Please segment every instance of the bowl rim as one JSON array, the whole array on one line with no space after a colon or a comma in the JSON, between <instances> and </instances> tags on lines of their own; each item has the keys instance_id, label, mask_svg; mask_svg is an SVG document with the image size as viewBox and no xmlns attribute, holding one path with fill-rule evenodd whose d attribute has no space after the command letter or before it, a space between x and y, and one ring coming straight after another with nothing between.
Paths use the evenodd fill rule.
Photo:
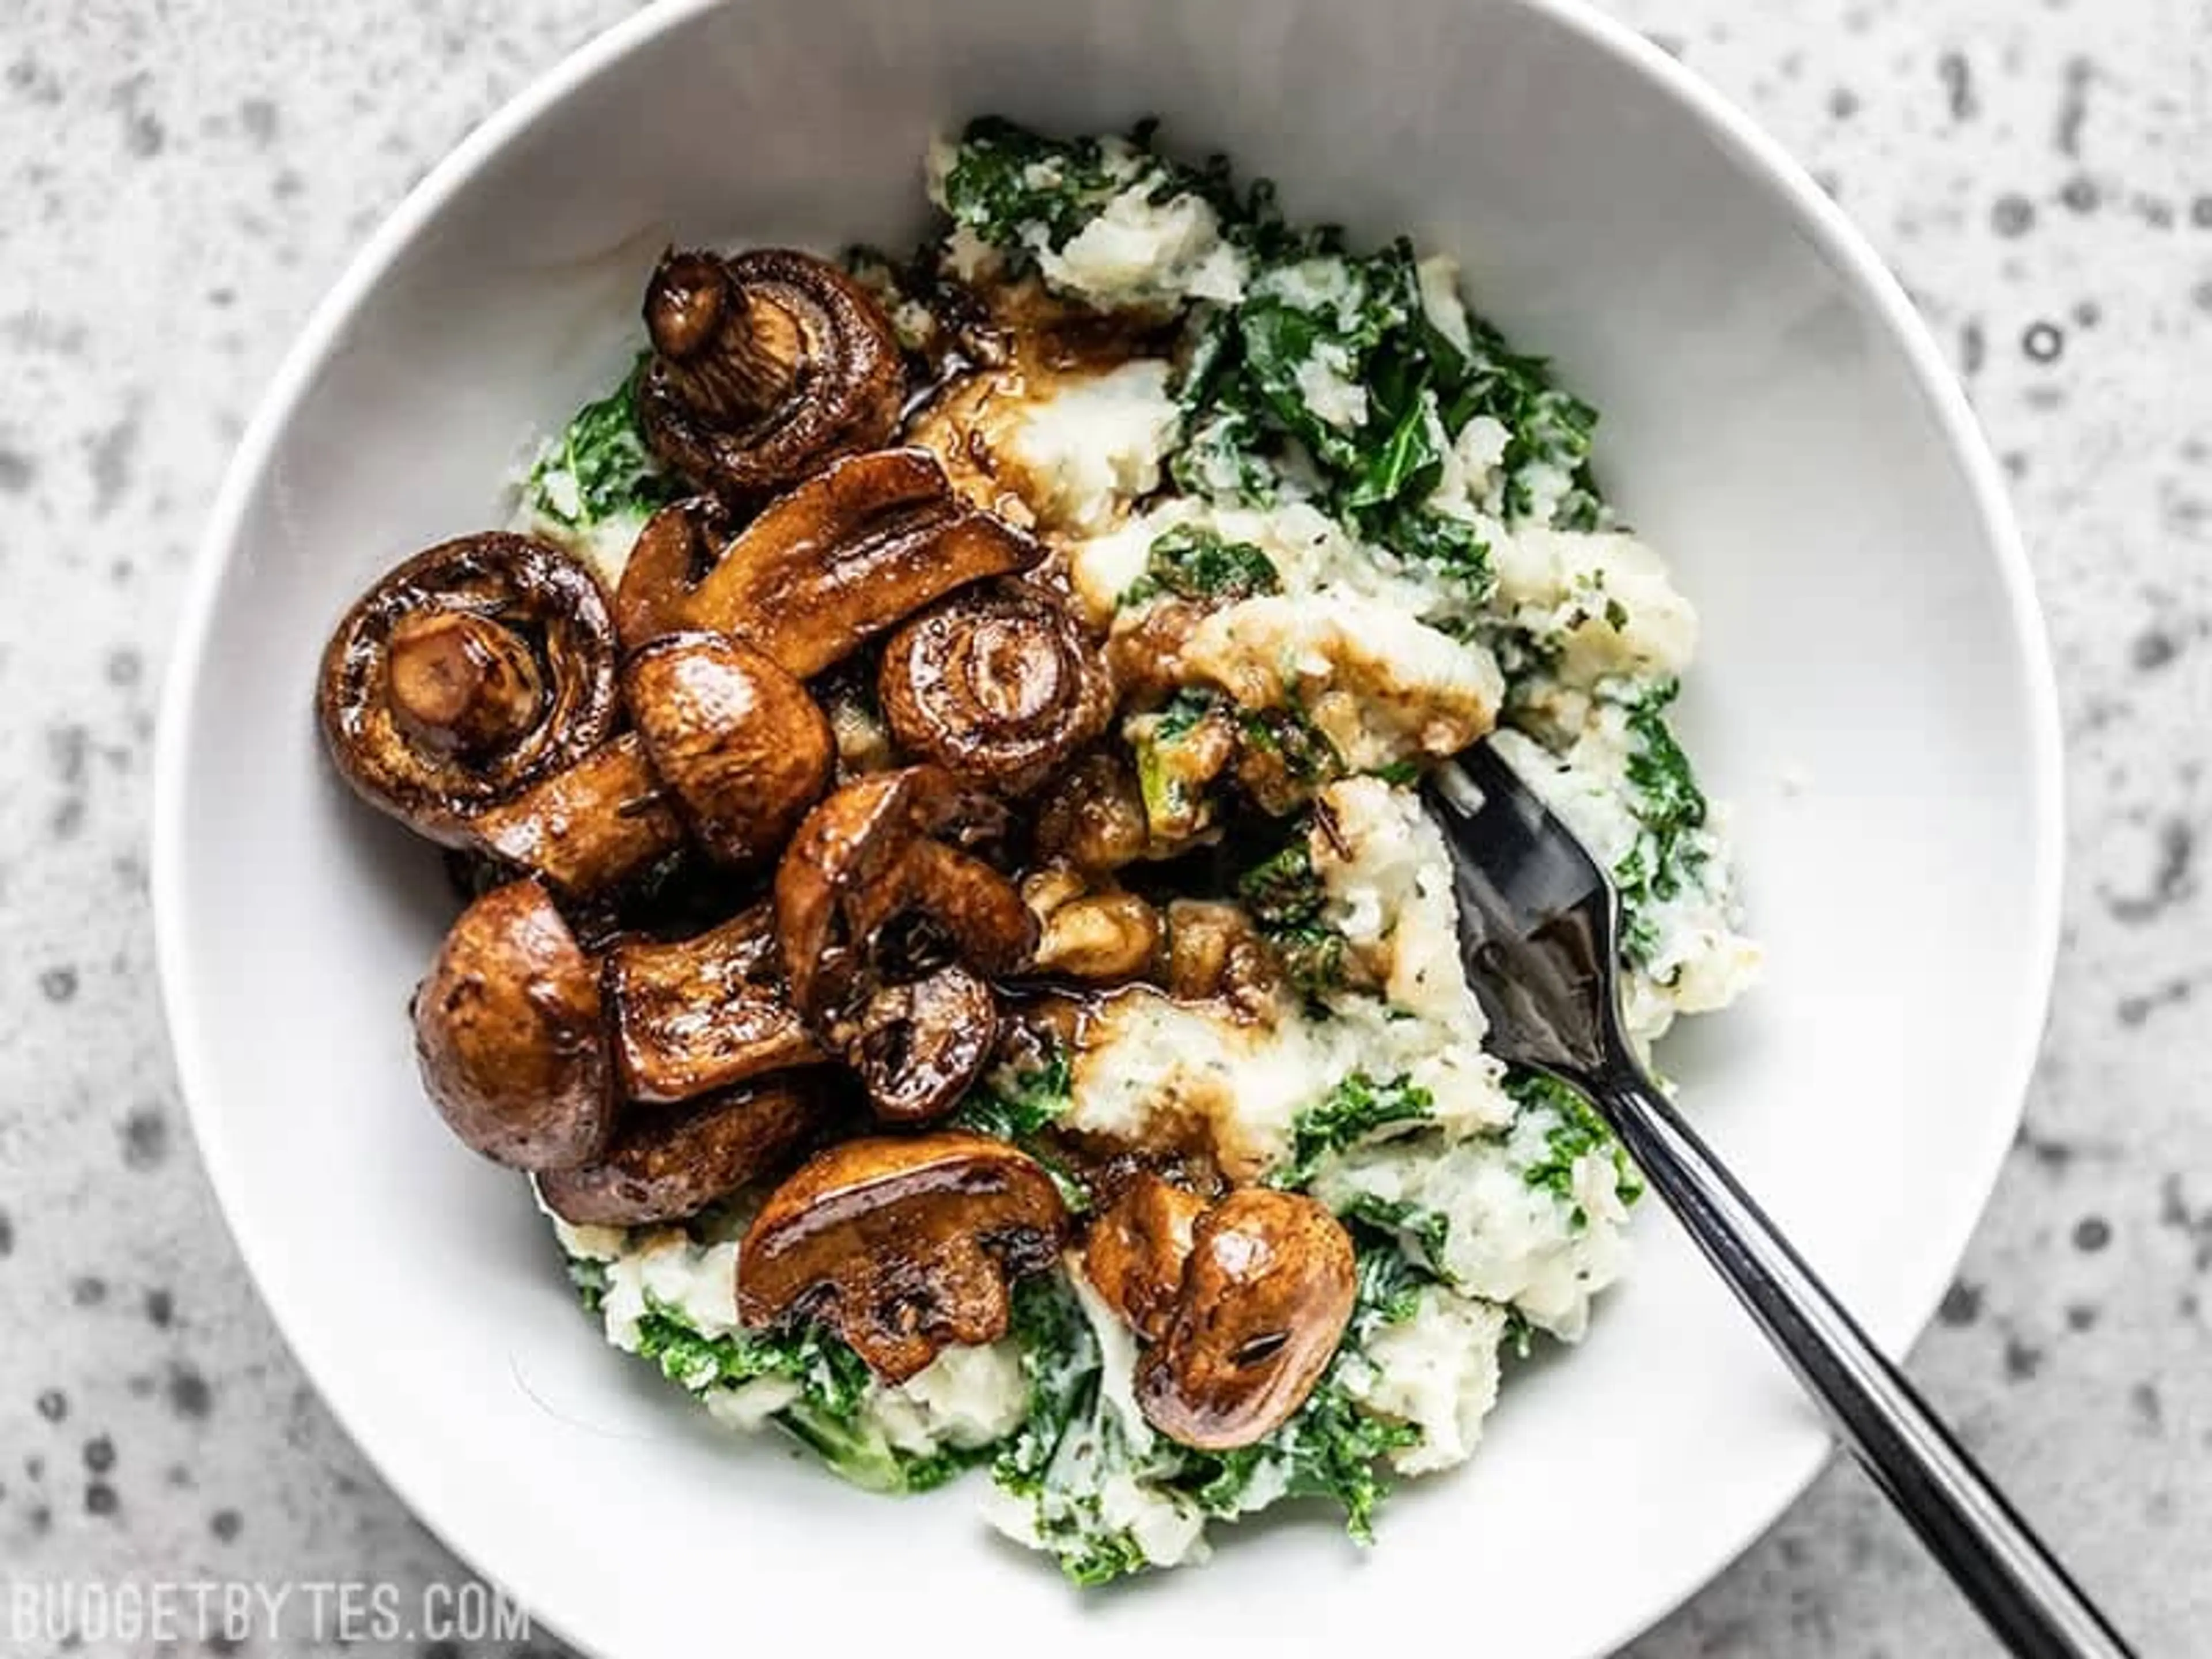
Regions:
<instances>
[{"instance_id":1,"label":"bowl rim","mask_svg":"<svg viewBox=\"0 0 2212 1659\"><path fill-rule=\"evenodd\" d=\"M465 135L404 198L349 261L287 350L234 451L193 556L161 694L155 751L149 878L161 1001L182 1099L226 1228L286 1346L349 1437L412 1513L476 1572L517 1595L537 1619L559 1602L558 1585L508 1581L485 1571L478 1540L456 1537L428 1491L398 1476L380 1455L342 1368L295 1342L291 1323L270 1296L265 1254L276 1243L248 1235L241 1182L214 1104L209 1052L195 1024L184 898L188 876L184 842L189 750L216 601L246 514L287 429L356 309L465 181L587 82L690 20L736 0L654 0L637 13L585 41L545 70ZM2008 1040L1988 1058L1988 1074L2013 1107L1989 1118L1974 1178L1960 1182L1929 1251L1955 1269L1989 1205L2022 1116L2049 1011L2061 934L2064 843L2063 729L2047 628L2002 476L1959 382L1904 287L1847 215L1799 162L1745 110L1661 46L1588 0L1495 0L1545 16L1674 99L1804 230L1843 281L1866 301L1901 355L1945 448L1968 485L1984 541L1994 556L2018 658L2017 696L2031 742L2033 878L2026 898L2032 955ZM1628 1610L1605 1651L1627 1644L1695 1596L1759 1540L1802 1497L1833 1449L1826 1440L1808 1446L1728 1552L1701 1576ZM1932 1320L1944 1287L1937 1285L1904 1321L1874 1333L1894 1355L1906 1350Z\"/></svg>"}]
</instances>

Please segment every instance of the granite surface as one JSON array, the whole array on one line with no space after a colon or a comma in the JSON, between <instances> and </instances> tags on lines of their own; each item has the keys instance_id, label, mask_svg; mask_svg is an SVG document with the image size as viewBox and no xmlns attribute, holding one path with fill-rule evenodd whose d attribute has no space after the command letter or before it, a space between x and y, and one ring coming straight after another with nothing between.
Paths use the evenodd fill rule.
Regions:
<instances>
[{"instance_id":1,"label":"granite surface","mask_svg":"<svg viewBox=\"0 0 2212 1659\"><path fill-rule=\"evenodd\" d=\"M462 1571L382 1486L304 1383L240 1269L197 1165L165 1053L151 960L143 843L153 706L189 550L244 417L295 329L356 244L448 144L556 56L629 9L617 0L455 0L313 8L289 0L8 0L0 15L0 1577L435 1581ZM2212 934L2204 864L2212 840L2212 15L2199 0L1620 0L1614 8L1745 103L1812 166L1904 276L1965 379L2011 477L2055 635L2071 755L2069 902L2056 1012L2022 1133L1988 1218L1914 1364L1936 1399L2154 1654L2203 1652L2212 1622L2212 1113L2206 1110ZM1759 1547L1633 1651L1638 1656L1974 1655L1991 1648L1854 1470L1835 1468ZM421 1659L524 1650L506 1643L429 1644Z\"/></svg>"}]
</instances>

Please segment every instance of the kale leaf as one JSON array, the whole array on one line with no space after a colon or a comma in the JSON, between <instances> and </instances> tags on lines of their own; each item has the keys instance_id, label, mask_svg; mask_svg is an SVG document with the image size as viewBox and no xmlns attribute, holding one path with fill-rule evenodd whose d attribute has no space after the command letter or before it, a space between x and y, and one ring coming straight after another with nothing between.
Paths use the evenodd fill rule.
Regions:
<instances>
[{"instance_id":1,"label":"kale leaf","mask_svg":"<svg viewBox=\"0 0 2212 1659\"><path fill-rule=\"evenodd\" d=\"M1324 920L1325 892L1311 862L1310 824L1301 818L1276 851L1243 872L1237 880L1237 891L1261 937L1272 945L1290 983L1305 997L1318 998L1342 987L1346 942L1341 932Z\"/></svg>"},{"instance_id":2,"label":"kale leaf","mask_svg":"<svg viewBox=\"0 0 2212 1659\"><path fill-rule=\"evenodd\" d=\"M1429 1092L1402 1075L1380 1082L1363 1072L1355 1072L1340 1081L1322 1099L1297 1114L1292 1125L1291 1164L1275 1177L1276 1184L1297 1188L1310 1182L1322 1160L1388 1127L1426 1121L1433 1117L1434 1102Z\"/></svg>"},{"instance_id":3,"label":"kale leaf","mask_svg":"<svg viewBox=\"0 0 2212 1659\"><path fill-rule=\"evenodd\" d=\"M611 392L583 406L570 420L557 441L549 443L534 464L525 485L525 498L534 514L571 529L585 530L615 519L645 516L684 493L680 481L665 471L647 444L637 413L637 393L651 355L641 352L622 382Z\"/></svg>"},{"instance_id":4,"label":"kale leaf","mask_svg":"<svg viewBox=\"0 0 2212 1659\"><path fill-rule=\"evenodd\" d=\"M1542 1157L1525 1168L1522 1177L1529 1186L1543 1189L1571 1207L1571 1224L1579 1231L1589 1219L1574 1194L1574 1171L1577 1162L1587 1156L1610 1155L1614 1165L1617 1193L1624 1203L1634 1203L1644 1192L1640 1175L1601 1115L1578 1092L1543 1073L1512 1067L1506 1075L1505 1090L1522 1109L1548 1112L1553 1117Z\"/></svg>"},{"instance_id":5,"label":"kale leaf","mask_svg":"<svg viewBox=\"0 0 2212 1659\"><path fill-rule=\"evenodd\" d=\"M1145 574L1121 599L1124 606L1164 592L1188 600L1238 600L1281 592L1281 578L1265 552L1250 543L1228 541L1218 532L1202 526L1178 526L1164 532L1151 543Z\"/></svg>"},{"instance_id":6,"label":"kale leaf","mask_svg":"<svg viewBox=\"0 0 2212 1659\"><path fill-rule=\"evenodd\" d=\"M1657 685L1628 707L1627 723L1632 740L1626 764L1630 811L1639 824L1636 840L1613 872L1624 910L1623 951L1632 963L1648 965L1656 952L1659 939L1649 913L1655 905L1674 898L1698 877L1708 860L1707 846L1698 835L1710 810L1687 758L1665 719L1665 711L1677 693L1677 684L1670 679Z\"/></svg>"}]
</instances>

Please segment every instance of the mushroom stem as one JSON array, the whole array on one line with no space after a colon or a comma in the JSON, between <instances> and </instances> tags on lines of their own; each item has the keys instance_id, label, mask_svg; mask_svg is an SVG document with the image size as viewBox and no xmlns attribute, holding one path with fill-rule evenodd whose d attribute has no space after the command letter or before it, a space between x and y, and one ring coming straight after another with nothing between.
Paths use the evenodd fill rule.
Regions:
<instances>
[{"instance_id":1,"label":"mushroom stem","mask_svg":"<svg viewBox=\"0 0 2212 1659\"><path fill-rule=\"evenodd\" d=\"M544 684L530 647L514 631L488 617L466 611L432 611L408 614L394 624L390 636L386 693L395 727L416 745L441 755L470 757L494 751L523 736L538 718L544 699Z\"/></svg>"},{"instance_id":2,"label":"mushroom stem","mask_svg":"<svg viewBox=\"0 0 2212 1659\"><path fill-rule=\"evenodd\" d=\"M665 260L652 279L644 311L651 341L666 366L671 388L694 409L729 427L741 428L765 420L799 389L807 343L805 331L789 313L763 294L738 284L728 263L709 255L686 252Z\"/></svg>"}]
</instances>

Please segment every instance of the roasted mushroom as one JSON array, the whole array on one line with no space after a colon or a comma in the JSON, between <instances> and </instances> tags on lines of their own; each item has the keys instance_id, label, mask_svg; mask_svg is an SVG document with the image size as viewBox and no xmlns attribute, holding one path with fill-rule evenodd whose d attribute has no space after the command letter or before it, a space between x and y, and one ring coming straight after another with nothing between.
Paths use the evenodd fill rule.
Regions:
<instances>
[{"instance_id":1,"label":"roasted mushroom","mask_svg":"<svg viewBox=\"0 0 2212 1659\"><path fill-rule=\"evenodd\" d=\"M1356 1261L1349 1236L1326 1207L1304 1194L1249 1187L1229 1194L1196 1218L1176 1294L1158 1338L1139 1359L1133 1387L1145 1417L1170 1439L1201 1450L1224 1450L1251 1443L1275 1430L1304 1404L1331 1361L1352 1312L1356 1294Z\"/></svg>"},{"instance_id":2,"label":"roasted mushroom","mask_svg":"<svg viewBox=\"0 0 2212 1659\"><path fill-rule=\"evenodd\" d=\"M1010 586L959 593L902 627L885 648L879 681L879 698L896 740L908 752L1012 795L1032 790L1103 732L1112 711L1113 689L1102 662L1066 611L1035 589Z\"/></svg>"},{"instance_id":3,"label":"roasted mushroom","mask_svg":"<svg viewBox=\"0 0 2212 1659\"><path fill-rule=\"evenodd\" d=\"M817 1063L826 1058L790 1003L770 904L763 901L709 932L672 944L632 938L618 941L606 955L603 988L611 1016L614 1057L623 1092L634 1101L685 1100L770 1072Z\"/></svg>"},{"instance_id":4,"label":"roasted mushroom","mask_svg":"<svg viewBox=\"0 0 2212 1659\"><path fill-rule=\"evenodd\" d=\"M622 641L633 650L664 633L679 631L684 625L679 612L683 599L713 568L736 532L730 511L714 496L695 496L662 506L646 521L623 563L612 610Z\"/></svg>"},{"instance_id":5,"label":"roasted mushroom","mask_svg":"<svg viewBox=\"0 0 2212 1659\"><path fill-rule=\"evenodd\" d=\"M867 289L846 273L811 255L763 248L726 258L702 251L665 253L650 280L642 311L654 353L640 391L639 412L647 442L665 461L700 484L742 499L787 488L835 457L881 446L896 428L905 390L902 359L890 321Z\"/></svg>"},{"instance_id":6,"label":"roasted mushroom","mask_svg":"<svg viewBox=\"0 0 2212 1659\"><path fill-rule=\"evenodd\" d=\"M496 889L471 904L453 927L428 975L416 991L412 1007L419 1065L426 1090L450 1127L465 1143L496 1162L540 1172L588 1164L605 1151L613 1129L614 1097L597 966L582 951L543 884L523 879Z\"/></svg>"},{"instance_id":7,"label":"roasted mushroom","mask_svg":"<svg viewBox=\"0 0 2212 1659\"><path fill-rule=\"evenodd\" d=\"M711 854L732 864L747 864L774 855L828 785L836 752L829 720L798 680L757 647L725 635L694 633L665 636L636 653L623 671L624 697L654 769L673 791L694 834Z\"/></svg>"},{"instance_id":8,"label":"roasted mushroom","mask_svg":"<svg viewBox=\"0 0 2212 1659\"><path fill-rule=\"evenodd\" d=\"M317 710L331 757L361 797L434 840L459 845L470 818L513 799L604 744L617 726L616 635L610 608L594 577L572 556L543 542L496 532L463 538L424 550L392 571L357 601L333 634L322 659Z\"/></svg>"},{"instance_id":9,"label":"roasted mushroom","mask_svg":"<svg viewBox=\"0 0 2212 1659\"><path fill-rule=\"evenodd\" d=\"M1139 781L1124 757L1102 748L1082 757L1060 775L1039 811L1035 839L1037 854L1091 874L1115 871L1146 856L1149 844L1148 820Z\"/></svg>"},{"instance_id":10,"label":"roasted mushroom","mask_svg":"<svg viewBox=\"0 0 2212 1659\"><path fill-rule=\"evenodd\" d=\"M1043 556L1041 544L1009 524L954 496L937 461L923 450L891 449L841 459L775 501L729 544L693 586L696 541L675 552L678 530L671 527L655 544L648 563L626 572L620 591L626 643L635 647L653 633L694 627L744 637L801 679L815 676L924 606L969 583L1028 568ZM712 521L701 520L684 535L708 534Z\"/></svg>"},{"instance_id":11,"label":"roasted mushroom","mask_svg":"<svg viewBox=\"0 0 2212 1659\"><path fill-rule=\"evenodd\" d=\"M1030 964L1034 971L1102 985L1149 977L1158 968L1164 940L1159 912L1141 896L1121 890L1097 890L1082 877L1064 867L1035 871L1022 882L1022 896L1040 924L1040 938Z\"/></svg>"},{"instance_id":12,"label":"roasted mushroom","mask_svg":"<svg viewBox=\"0 0 2212 1659\"><path fill-rule=\"evenodd\" d=\"M1166 908L1166 988L1177 1000L1220 1000L1242 1014L1258 1016L1271 1007L1281 977L1279 959L1255 928L1249 913L1241 904L1209 900L1175 899Z\"/></svg>"},{"instance_id":13,"label":"roasted mushroom","mask_svg":"<svg viewBox=\"0 0 2212 1659\"><path fill-rule=\"evenodd\" d=\"M969 1133L935 1133L914 1137L861 1139L820 1152L775 1189L756 1217L739 1247L737 1285L738 1316L750 1328L811 1317L830 1327L887 1382L912 1377L948 1346L988 1343L1009 1328L1011 1282L1053 1266L1067 1225L1066 1208L1043 1167L1001 1140Z\"/></svg>"},{"instance_id":14,"label":"roasted mushroom","mask_svg":"<svg viewBox=\"0 0 2212 1659\"><path fill-rule=\"evenodd\" d=\"M947 1110L979 1073L996 1038L995 1000L981 980L1018 972L1030 959L1036 940L1036 925L1009 879L953 842L988 832L1003 814L990 799L963 787L942 769L925 766L874 775L841 787L810 814L786 850L775 881L778 926L796 1005L828 1042L860 1069L879 1112L899 1121L915 1121Z\"/></svg>"},{"instance_id":15,"label":"roasted mushroom","mask_svg":"<svg viewBox=\"0 0 2212 1659\"><path fill-rule=\"evenodd\" d=\"M1144 1340L1153 1342L1164 1335L1177 1302L1184 1267L1192 1250L1196 1221L1207 1207L1207 1200L1146 1170L1136 1171L1092 1220L1084 1243L1082 1273L1109 1306Z\"/></svg>"},{"instance_id":16,"label":"roasted mushroom","mask_svg":"<svg viewBox=\"0 0 2212 1659\"><path fill-rule=\"evenodd\" d=\"M538 1194L553 1212L575 1224L640 1226L678 1220L777 1169L821 1126L827 1110L819 1084L802 1077L781 1076L663 1109L629 1108L623 1128L599 1158L579 1167L539 1174Z\"/></svg>"},{"instance_id":17,"label":"roasted mushroom","mask_svg":"<svg viewBox=\"0 0 2212 1659\"><path fill-rule=\"evenodd\" d=\"M574 764L542 781L514 799L477 815L469 825L469 839L477 848L541 877L568 894L603 893L653 866L683 847L684 832L674 800L653 768L637 732L626 732Z\"/></svg>"}]
</instances>

